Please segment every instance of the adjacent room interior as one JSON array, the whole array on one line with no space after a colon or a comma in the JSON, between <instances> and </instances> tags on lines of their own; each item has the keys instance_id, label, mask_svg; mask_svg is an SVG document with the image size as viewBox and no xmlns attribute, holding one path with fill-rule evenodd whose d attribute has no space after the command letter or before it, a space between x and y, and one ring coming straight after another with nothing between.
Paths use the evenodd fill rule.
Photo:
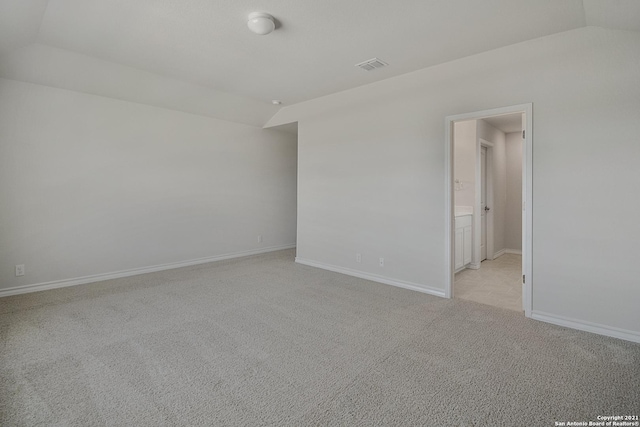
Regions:
<instances>
[{"instance_id":1,"label":"adjacent room interior","mask_svg":"<svg viewBox=\"0 0 640 427\"><path fill-rule=\"evenodd\" d=\"M3 0L0 4L0 425L131 425L142 426L245 425L547 425L567 421L599 421L601 416L640 415L640 273L637 260L640 227L637 219L640 152L640 2L633 0L364 1L76 0Z\"/></svg>"},{"instance_id":2,"label":"adjacent room interior","mask_svg":"<svg viewBox=\"0 0 640 427\"><path fill-rule=\"evenodd\" d=\"M523 167L524 125L524 113L513 113L455 122L453 136L453 171L455 236L453 269L455 274L455 287L454 296L460 298L520 312L524 311L522 281L525 275L522 259L523 223L523 172L527 171Z\"/></svg>"}]
</instances>

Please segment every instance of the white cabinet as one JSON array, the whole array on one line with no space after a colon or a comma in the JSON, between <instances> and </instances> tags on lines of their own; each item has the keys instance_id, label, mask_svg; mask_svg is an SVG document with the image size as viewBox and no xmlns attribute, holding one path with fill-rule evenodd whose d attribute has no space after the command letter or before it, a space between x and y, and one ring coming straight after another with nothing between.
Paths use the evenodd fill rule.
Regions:
<instances>
[{"instance_id":1,"label":"white cabinet","mask_svg":"<svg viewBox=\"0 0 640 427\"><path fill-rule=\"evenodd\" d=\"M463 229L456 226L455 231L455 238L454 245L455 255L454 260L455 258L454 268L456 272L464 267L463 259L464 257L463 253L464 239L464 233Z\"/></svg>"},{"instance_id":2,"label":"white cabinet","mask_svg":"<svg viewBox=\"0 0 640 427\"><path fill-rule=\"evenodd\" d=\"M472 227L470 223L469 225L464 227L463 256L463 262L465 266L471 263L472 259Z\"/></svg>"},{"instance_id":3,"label":"white cabinet","mask_svg":"<svg viewBox=\"0 0 640 427\"><path fill-rule=\"evenodd\" d=\"M455 237L454 244L455 254L454 267L455 271L459 271L471 262L472 258L472 215L455 216Z\"/></svg>"}]
</instances>

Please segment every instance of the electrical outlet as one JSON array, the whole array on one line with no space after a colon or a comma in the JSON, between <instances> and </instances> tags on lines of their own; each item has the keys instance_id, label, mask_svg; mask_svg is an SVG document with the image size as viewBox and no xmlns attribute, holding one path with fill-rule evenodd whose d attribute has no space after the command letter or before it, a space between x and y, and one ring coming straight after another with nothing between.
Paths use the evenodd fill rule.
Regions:
<instances>
[{"instance_id":1,"label":"electrical outlet","mask_svg":"<svg viewBox=\"0 0 640 427\"><path fill-rule=\"evenodd\" d=\"M360 253L357 253L356 256L356 261L357 263L361 263L362 259L362 257Z\"/></svg>"},{"instance_id":2,"label":"electrical outlet","mask_svg":"<svg viewBox=\"0 0 640 427\"><path fill-rule=\"evenodd\" d=\"M380 267L384 267L384 259L385 258L381 257L379 259L379 265Z\"/></svg>"},{"instance_id":3,"label":"electrical outlet","mask_svg":"<svg viewBox=\"0 0 640 427\"><path fill-rule=\"evenodd\" d=\"M25 274L25 265L23 264L19 264L21 265L15 265L15 276L17 277L26 275Z\"/></svg>"},{"instance_id":4,"label":"electrical outlet","mask_svg":"<svg viewBox=\"0 0 640 427\"><path fill-rule=\"evenodd\" d=\"M257 240L258 243L262 243L263 242L263 238L262 235L258 235Z\"/></svg>"}]
</instances>

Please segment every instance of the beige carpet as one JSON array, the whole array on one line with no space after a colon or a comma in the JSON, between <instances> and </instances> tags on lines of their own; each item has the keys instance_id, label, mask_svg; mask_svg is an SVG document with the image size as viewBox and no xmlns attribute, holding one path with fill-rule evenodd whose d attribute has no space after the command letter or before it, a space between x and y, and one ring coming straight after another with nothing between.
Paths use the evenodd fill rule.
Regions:
<instances>
[{"instance_id":1,"label":"beige carpet","mask_svg":"<svg viewBox=\"0 0 640 427\"><path fill-rule=\"evenodd\" d=\"M640 414L640 345L527 320L519 313L461 300L447 300L295 264L293 250L75 287L0 299L0 426L69 426L294 425L554 426L554 421L592 421L599 415Z\"/></svg>"}]
</instances>

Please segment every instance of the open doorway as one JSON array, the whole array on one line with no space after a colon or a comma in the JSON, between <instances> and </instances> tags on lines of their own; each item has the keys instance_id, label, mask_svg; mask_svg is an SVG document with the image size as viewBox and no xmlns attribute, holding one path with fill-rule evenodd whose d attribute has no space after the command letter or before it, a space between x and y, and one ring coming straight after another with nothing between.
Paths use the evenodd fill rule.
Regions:
<instances>
[{"instance_id":1,"label":"open doorway","mask_svg":"<svg viewBox=\"0 0 640 427\"><path fill-rule=\"evenodd\" d=\"M513 310L524 311L526 316L531 316L531 151L532 104L516 106L446 117L446 190L447 194L446 223L447 284L445 293L449 297L458 297Z\"/></svg>"}]
</instances>

